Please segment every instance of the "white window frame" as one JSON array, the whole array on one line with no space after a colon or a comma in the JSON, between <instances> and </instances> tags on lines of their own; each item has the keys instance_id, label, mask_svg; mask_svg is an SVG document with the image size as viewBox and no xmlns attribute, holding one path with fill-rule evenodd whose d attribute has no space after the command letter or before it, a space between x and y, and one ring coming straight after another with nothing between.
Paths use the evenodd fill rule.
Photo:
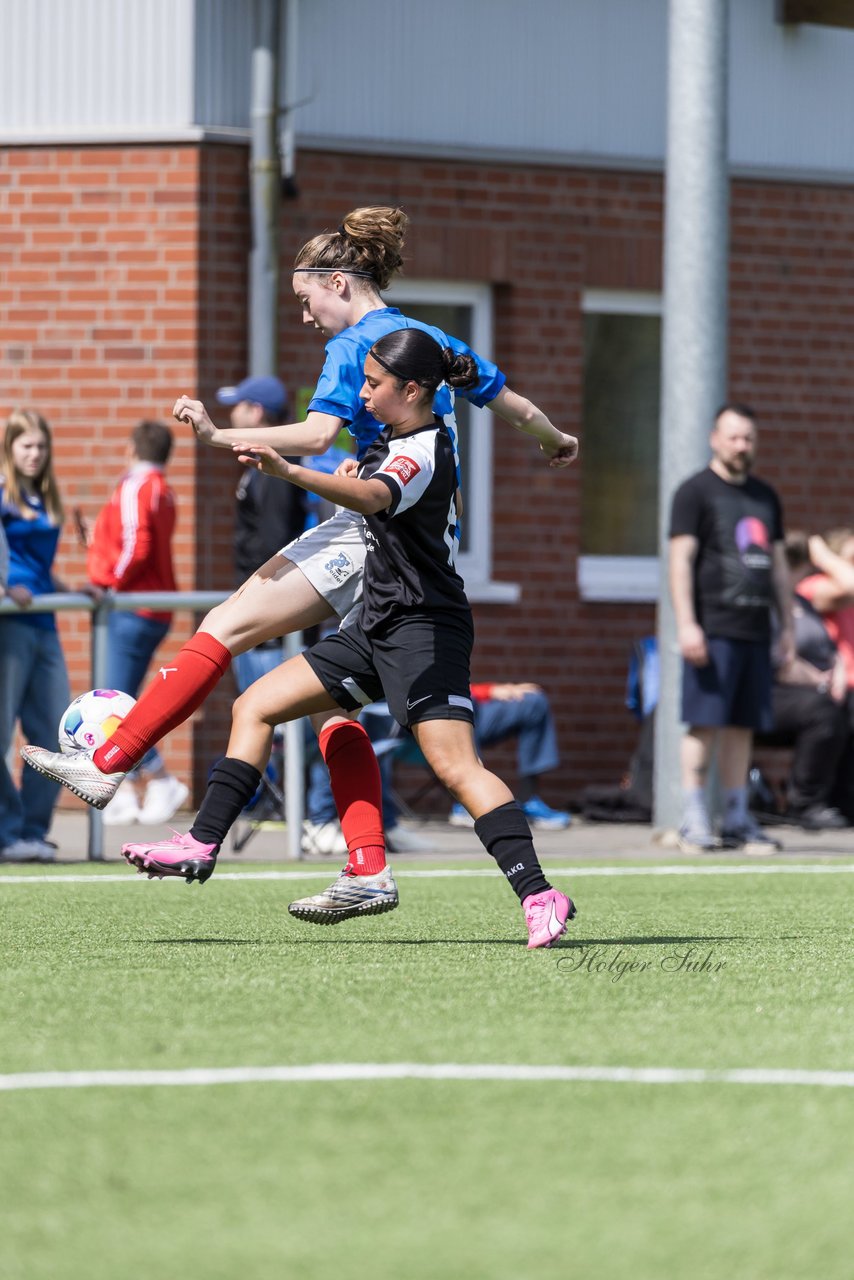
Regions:
<instances>
[{"instance_id":1,"label":"white window frame","mask_svg":"<svg viewBox=\"0 0 854 1280\"><path fill-rule=\"evenodd\" d=\"M465 581L467 594L472 602L511 603L519 600L521 592L518 584L492 581L493 414L488 410L470 405L471 440L467 477L469 504L463 515L470 550L458 553L456 568ZM485 284L444 280L420 280L408 278L397 282L385 292L386 300L406 314L407 304L467 306L471 308L472 322L470 345L481 356L492 360L493 346L493 306L491 288Z\"/></svg>"},{"instance_id":2,"label":"white window frame","mask_svg":"<svg viewBox=\"0 0 854 1280\"><path fill-rule=\"evenodd\" d=\"M579 555L577 562L577 580L580 599L591 602L657 602L660 594L660 562L657 556L623 556ZM581 313L663 316L663 296L657 292L601 289L591 288L583 291L581 299Z\"/></svg>"}]
</instances>

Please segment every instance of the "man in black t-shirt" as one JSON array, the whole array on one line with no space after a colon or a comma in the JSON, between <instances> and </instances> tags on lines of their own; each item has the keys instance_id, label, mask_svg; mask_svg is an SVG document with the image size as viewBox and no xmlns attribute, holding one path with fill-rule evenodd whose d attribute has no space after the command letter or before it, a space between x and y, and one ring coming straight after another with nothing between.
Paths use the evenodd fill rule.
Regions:
<instances>
[{"instance_id":1,"label":"man in black t-shirt","mask_svg":"<svg viewBox=\"0 0 854 1280\"><path fill-rule=\"evenodd\" d=\"M716 846L705 793L709 765L716 748L725 803L720 837L728 847L742 847L746 852L768 853L779 847L752 818L747 808L747 780L754 731L771 728L771 614L776 607L780 621L778 646L780 660L787 663L793 654L791 597L785 553L781 505L773 488L751 475L756 449L755 414L745 405L727 404L718 412L710 438L712 457L709 467L687 479L675 493L671 510L669 573L679 646L683 659L682 718L688 726L680 748L684 810L679 842L686 851L708 850Z\"/></svg>"}]
</instances>

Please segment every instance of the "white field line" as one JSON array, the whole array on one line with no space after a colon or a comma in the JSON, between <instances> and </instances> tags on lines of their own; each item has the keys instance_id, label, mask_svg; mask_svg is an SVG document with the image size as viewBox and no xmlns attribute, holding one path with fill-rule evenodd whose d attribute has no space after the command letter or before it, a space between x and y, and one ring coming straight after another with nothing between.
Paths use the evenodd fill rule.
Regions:
<instances>
[{"instance_id":1,"label":"white field line","mask_svg":"<svg viewBox=\"0 0 854 1280\"><path fill-rule=\"evenodd\" d=\"M556 867L548 865L543 868L550 876L581 877L682 876L811 874L854 874L854 863L822 864L756 864L752 863L711 866L670 865L652 866L578 866ZM95 883L114 883L137 884L147 883L147 876L127 873L45 873L0 875L0 885ZM336 873L336 866L323 870L314 869L277 871L240 872L218 871L210 884L226 881L300 881L311 880L330 881ZM498 870L487 867L478 869L453 868L441 869L411 869L395 870L395 879L493 877L501 874ZM181 878L171 877L178 884Z\"/></svg>"},{"instance_id":2,"label":"white field line","mask_svg":"<svg viewBox=\"0 0 854 1280\"><path fill-rule=\"evenodd\" d=\"M0 1092L32 1090L126 1087L176 1087L271 1083L313 1083L390 1080L534 1082L588 1082L650 1085L713 1084L768 1086L814 1086L834 1088L854 1088L854 1071L823 1071L755 1069L712 1070L659 1067L647 1068L592 1066L534 1066L510 1064L317 1063L298 1066L194 1068L179 1070L114 1070L30 1073L0 1075Z\"/></svg>"}]
</instances>

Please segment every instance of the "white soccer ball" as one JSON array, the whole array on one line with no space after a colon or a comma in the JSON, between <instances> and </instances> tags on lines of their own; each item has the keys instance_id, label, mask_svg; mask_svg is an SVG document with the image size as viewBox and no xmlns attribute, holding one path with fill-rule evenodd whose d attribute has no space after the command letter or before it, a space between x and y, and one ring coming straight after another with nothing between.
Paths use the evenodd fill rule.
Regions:
<instances>
[{"instance_id":1,"label":"white soccer ball","mask_svg":"<svg viewBox=\"0 0 854 1280\"><path fill-rule=\"evenodd\" d=\"M82 749L94 749L99 747L112 736L119 724L135 704L135 699L126 693L111 689L94 689L75 698L63 714L58 727L58 737L60 750L67 755Z\"/></svg>"}]
</instances>

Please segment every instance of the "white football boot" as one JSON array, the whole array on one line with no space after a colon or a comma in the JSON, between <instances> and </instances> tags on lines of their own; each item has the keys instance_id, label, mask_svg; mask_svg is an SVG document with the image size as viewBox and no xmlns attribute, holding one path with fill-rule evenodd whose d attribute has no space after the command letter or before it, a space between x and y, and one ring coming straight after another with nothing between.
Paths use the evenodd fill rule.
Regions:
<instances>
[{"instance_id":1,"label":"white football boot","mask_svg":"<svg viewBox=\"0 0 854 1280\"><path fill-rule=\"evenodd\" d=\"M62 785L96 809L103 809L113 797L126 775L122 772L105 774L95 765L92 750L82 750L69 754L49 751L41 747L26 745L21 748L22 758L34 769Z\"/></svg>"}]
</instances>

